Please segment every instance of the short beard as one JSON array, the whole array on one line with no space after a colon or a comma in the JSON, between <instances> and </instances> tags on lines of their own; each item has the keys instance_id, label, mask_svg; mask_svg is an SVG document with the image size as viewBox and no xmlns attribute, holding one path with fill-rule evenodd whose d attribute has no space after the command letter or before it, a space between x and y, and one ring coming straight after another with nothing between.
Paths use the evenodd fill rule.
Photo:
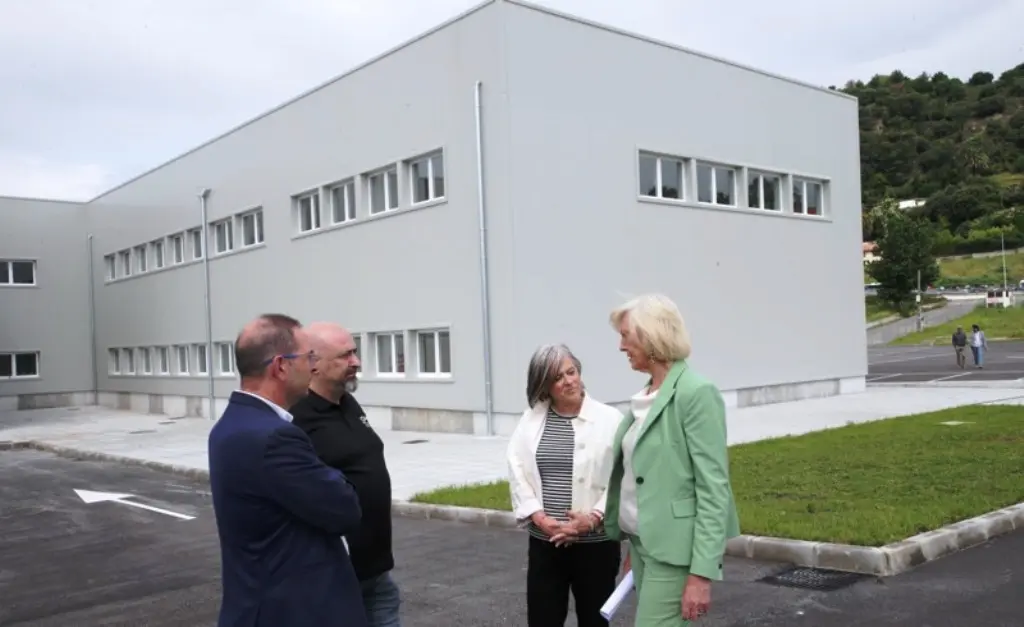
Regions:
<instances>
[{"instance_id":1,"label":"short beard","mask_svg":"<svg viewBox=\"0 0 1024 627\"><path fill-rule=\"evenodd\" d=\"M358 379L354 377L353 378L345 381L344 386L345 391L350 394L355 392L358 388Z\"/></svg>"}]
</instances>

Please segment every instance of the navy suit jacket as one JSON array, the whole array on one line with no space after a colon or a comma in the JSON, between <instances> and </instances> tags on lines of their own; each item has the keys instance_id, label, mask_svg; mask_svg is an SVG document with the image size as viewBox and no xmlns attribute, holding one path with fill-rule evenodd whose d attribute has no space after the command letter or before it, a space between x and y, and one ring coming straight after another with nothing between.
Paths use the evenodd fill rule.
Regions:
<instances>
[{"instance_id":1,"label":"navy suit jacket","mask_svg":"<svg viewBox=\"0 0 1024 627\"><path fill-rule=\"evenodd\" d=\"M361 590L341 537L357 530L362 515L357 495L342 473L321 463L304 431L282 418L269 404L248 394L234 392L224 414L210 432L208 447L211 490L221 549L223 597L217 627L368 627Z\"/></svg>"}]
</instances>

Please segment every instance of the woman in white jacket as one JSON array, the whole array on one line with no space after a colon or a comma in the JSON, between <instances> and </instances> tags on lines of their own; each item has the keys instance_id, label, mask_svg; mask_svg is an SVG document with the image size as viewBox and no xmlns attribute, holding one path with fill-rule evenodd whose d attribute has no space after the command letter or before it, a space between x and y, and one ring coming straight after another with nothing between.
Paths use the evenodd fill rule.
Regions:
<instances>
[{"instance_id":1,"label":"woman in white jacket","mask_svg":"<svg viewBox=\"0 0 1024 627\"><path fill-rule=\"evenodd\" d=\"M608 623L600 614L600 608L615 589L620 560L620 544L606 537L602 524L615 433L623 417L620 411L592 399L585 393L579 361L565 345L545 345L536 350L529 363L527 388L528 406L511 438L508 449L511 499L515 516L529 532L527 587L528 627L563 627L567 616L569 591L573 594L579 627L607 627Z\"/></svg>"}]
</instances>

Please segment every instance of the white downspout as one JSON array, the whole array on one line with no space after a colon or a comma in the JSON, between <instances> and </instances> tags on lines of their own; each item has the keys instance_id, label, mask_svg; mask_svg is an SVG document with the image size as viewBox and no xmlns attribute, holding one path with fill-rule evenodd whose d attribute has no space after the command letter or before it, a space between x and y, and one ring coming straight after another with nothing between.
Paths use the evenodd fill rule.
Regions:
<instances>
[{"instance_id":1,"label":"white downspout","mask_svg":"<svg viewBox=\"0 0 1024 627\"><path fill-rule=\"evenodd\" d=\"M199 194L201 213L201 238L203 251L203 262L205 278L205 313L206 335L206 352L208 383L209 420L216 420L215 409L215 390L212 327L212 311L211 288L209 261L207 200L211 190L205 187Z\"/></svg>"},{"instance_id":2,"label":"white downspout","mask_svg":"<svg viewBox=\"0 0 1024 627\"><path fill-rule=\"evenodd\" d=\"M475 117L477 172L478 212L480 239L480 251L481 303L482 315L485 404L487 435L495 435L493 404L493 392L491 358L490 309L489 302L488 257L484 178L482 125L481 82L476 81L474 89L475 103Z\"/></svg>"}]
</instances>

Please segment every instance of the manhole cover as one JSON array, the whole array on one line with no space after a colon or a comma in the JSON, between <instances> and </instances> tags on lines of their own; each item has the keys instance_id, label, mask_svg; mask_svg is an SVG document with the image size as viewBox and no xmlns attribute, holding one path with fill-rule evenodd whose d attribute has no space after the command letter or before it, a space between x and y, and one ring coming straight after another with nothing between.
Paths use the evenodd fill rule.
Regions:
<instances>
[{"instance_id":1,"label":"manhole cover","mask_svg":"<svg viewBox=\"0 0 1024 627\"><path fill-rule=\"evenodd\" d=\"M142 434L155 433L158 431L154 430L138 430L134 431L130 431L129 434L131 435Z\"/></svg>"},{"instance_id":2,"label":"manhole cover","mask_svg":"<svg viewBox=\"0 0 1024 627\"><path fill-rule=\"evenodd\" d=\"M833 591L845 588L868 578L870 575L805 567L797 567L761 578L761 582L779 586L822 591Z\"/></svg>"},{"instance_id":3,"label":"manhole cover","mask_svg":"<svg viewBox=\"0 0 1024 627\"><path fill-rule=\"evenodd\" d=\"M403 444L414 444L425 443L429 441L425 439L424 439L415 439L403 442Z\"/></svg>"}]
</instances>

